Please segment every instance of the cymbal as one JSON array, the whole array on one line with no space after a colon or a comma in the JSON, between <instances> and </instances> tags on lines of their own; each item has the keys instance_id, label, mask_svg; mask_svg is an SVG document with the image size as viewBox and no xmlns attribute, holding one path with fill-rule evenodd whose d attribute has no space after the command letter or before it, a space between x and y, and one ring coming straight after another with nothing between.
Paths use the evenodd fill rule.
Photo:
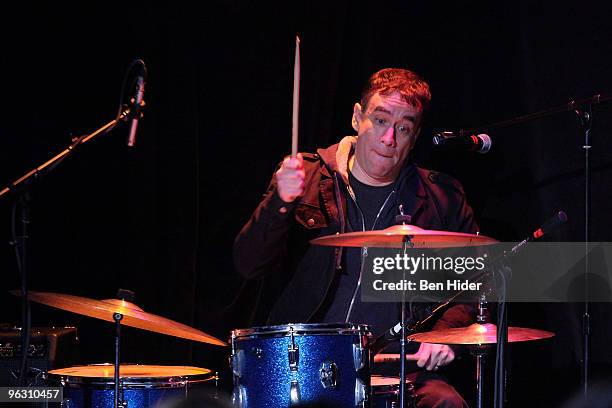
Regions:
<instances>
[{"instance_id":1,"label":"cymbal","mask_svg":"<svg viewBox=\"0 0 612 408\"><path fill-rule=\"evenodd\" d=\"M199 330L163 317L146 312L135 304L123 300L113 299L99 300L64 294L45 292L36 292L30 291L28 294L29 300L78 314L115 323L112 315L119 313L123 315L121 323L123 325L177 337L220 346L226 346L226 343ZM20 291L10 291L15 295L20 295Z\"/></svg>"},{"instance_id":2,"label":"cymbal","mask_svg":"<svg viewBox=\"0 0 612 408\"><path fill-rule=\"evenodd\" d=\"M408 241L411 247L418 248L444 248L474 246L489 245L499 242L492 238L477 234L473 234L454 232L422 229L416 225L395 225L385 229L381 230L354 232L330 235L319 237L310 241L311 244L324 246L345 247L371 247L402 248L404 241Z\"/></svg>"},{"instance_id":3,"label":"cymbal","mask_svg":"<svg viewBox=\"0 0 612 408\"><path fill-rule=\"evenodd\" d=\"M454 344L459 345L494 344L497 342L497 327L493 324L480 324L476 323L466 327L454 328L418 333L408 336L410 340L423 343ZM508 327L508 343L538 340L552 337L556 334L552 332L534 329L517 327Z\"/></svg>"}]
</instances>

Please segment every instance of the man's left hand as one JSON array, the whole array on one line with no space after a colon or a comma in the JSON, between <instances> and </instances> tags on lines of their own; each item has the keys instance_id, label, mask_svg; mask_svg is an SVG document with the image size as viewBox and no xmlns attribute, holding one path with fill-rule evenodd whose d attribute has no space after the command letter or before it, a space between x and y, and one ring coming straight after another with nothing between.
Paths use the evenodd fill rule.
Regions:
<instances>
[{"instance_id":1,"label":"man's left hand","mask_svg":"<svg viewBox=\"0 0 612 408\"><path fill-rule=\"evenodd\" d=\"M421 343L419 350L414 356L418 359L416 364L420 367L424 367L431 372L452 362L455 358L455 353L450 347L446 345L425 343Z\"/></svg>"}]
</instances>

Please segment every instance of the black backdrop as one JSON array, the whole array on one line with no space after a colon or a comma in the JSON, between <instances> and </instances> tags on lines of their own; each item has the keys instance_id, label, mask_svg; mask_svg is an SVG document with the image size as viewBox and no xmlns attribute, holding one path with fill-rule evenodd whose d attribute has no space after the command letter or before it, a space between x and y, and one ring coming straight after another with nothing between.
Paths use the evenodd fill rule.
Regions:
<instances>
[{"instance_id":1,"label":"black backdrop","mask_svg":"<svg viewBox=\"0 0 612 408\"><path fill-rule=\"evenodd\" d=\"M255 207L276 164L290 149L293 42L296 31L302 35L302 83L300 149L306 151L335 142L350 131L350 114L364 80L375 70L389 66L408 67L422 74L432 85L433 105L415 153L418 163L452 174L463 182L484 234L507 240L520 238L556 210L565 209L571 222L551 240L582 241L584 228L583 145L577 119L570 113L490 133L495 143L492 153L482 156L434 151L429 144L432 130L468 128L565 103L570 99L612 92L612 29L609 24L610 6L600 4L516 1L420 4L403 1L363 4L348 1L270 2L237 0L208 2L190 6L108 2L95 5L27 4L6 8L0 26L3 118L0 128L0 184L7 183L69 143L71 137L92 131L115 116L123 71L132 58L141 57L148 63L147 106L135 150L125 148L126 127L83 147L32 190L31 289L68 293L95 298L111 298L119 287L136 291L136 302L146 310L193 326L225 339L231 328L262 324L269 298L258 296L262 282L242 282L232 267L231 247L234 236ZM509 323L552 330L559 334L552 342L514 348L510 398L525 407L529 398L555 402L577 387L581 348L579 331L580 305L511 305ZM227 355L216 348L126 328L123 361L156 364L189 364L223 370ZM596 106L592 155L593 175L592 240L609 241L612 172L611 105ZM33 304L33 322L38 325L78 325L83 363L112 360L112 325ZM597 377L611 366L609 306L594 305L592 357ZM10 241L11 200L0 201L0 248L3 288L18 288L19 281ZM19 302L4 291L0 296L3 322L19 324Z\"/></svg>"}]
</instances>

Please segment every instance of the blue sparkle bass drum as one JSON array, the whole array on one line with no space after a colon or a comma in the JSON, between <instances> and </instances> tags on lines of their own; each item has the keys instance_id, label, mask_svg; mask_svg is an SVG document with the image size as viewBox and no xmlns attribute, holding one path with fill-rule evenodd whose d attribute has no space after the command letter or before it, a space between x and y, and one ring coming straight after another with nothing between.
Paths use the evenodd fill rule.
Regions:
<instances>
[{"instance_id":1,"label":"blue sparkle bass drum","mask_svg":"<svg viewBox=\"0 0 612 408\"><path fill-rule=\"evenodd\" d=\"M232 353L230 360L233 372L234 386L232 397L233 405L241 408L286 407L315 404L334 407L369 407L370 373L370 352L368 346L370 331L366 325L347 324L291 324L234 330L231 337Z\"/></svg>"}]
</instances>

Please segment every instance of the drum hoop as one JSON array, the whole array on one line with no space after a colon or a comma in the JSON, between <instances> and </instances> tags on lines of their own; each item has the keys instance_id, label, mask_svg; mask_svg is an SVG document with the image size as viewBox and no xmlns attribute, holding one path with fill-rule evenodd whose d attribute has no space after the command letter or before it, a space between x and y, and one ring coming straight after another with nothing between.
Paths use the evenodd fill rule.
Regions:
<instances>
[{"instance_id":1,"label":"drum hoop","mask_svg":"<svg viewBox=\"0 0 612 408\"><path fill-rule=\"evenodd\" d=\"M372 393L372 394L377 395L395 394L399 392L399 382L396 384L374 385L371 385Z\"/></svg>"},{"instance_id":2,"label":"drum hoop","mask_svg":"<svg viewBox=\"0 0 612 408\"><path fill-rule=\"evenodd\" d=\"M346 335L370 335L370 326L363 324L341 323L303 323L297 324L289 323L291 324L268 326L263 326L244 329L236 329L232 331L232 338L252 337L272 335L281 335L283 336L292 332L295 336L306 335L323 335L327 334Z\"/></svg>"},{"instance_id":3,"label":"drum hoop","mask_svg":"<svg viewBox=\"0 0 612 408\"><path fill-rule=\"evenodd\" d=\"M399 395L399 377L393 377L381 376L381 377L397 379L397 383L387 384L383 384L377 385L371 384L371 390L372 396L394 396ZM407 390L413 382L408 379L406 379Z\"/></svg>"},{"instance_id":4,"label":"drum hoop","mask_svg":"<svg viewBox=\"0 0 612 408\"><path fill-rule=\"evenodd\" d=\"M132 389L153 388L176 388L188 386L213 380L218 380L218 373L211 371L207 373L186 375L139 377L128 377L121 376L121 384L126 388ZM94 386L100 388L114 388L114 377L92 377L80 376L72 374L59 374L46 372L44 376L45 382L61 385L70 388L78 388L82 386ZM90 366L103 365L107 364L93 364Z\"/></svg>"}]
</instances>

